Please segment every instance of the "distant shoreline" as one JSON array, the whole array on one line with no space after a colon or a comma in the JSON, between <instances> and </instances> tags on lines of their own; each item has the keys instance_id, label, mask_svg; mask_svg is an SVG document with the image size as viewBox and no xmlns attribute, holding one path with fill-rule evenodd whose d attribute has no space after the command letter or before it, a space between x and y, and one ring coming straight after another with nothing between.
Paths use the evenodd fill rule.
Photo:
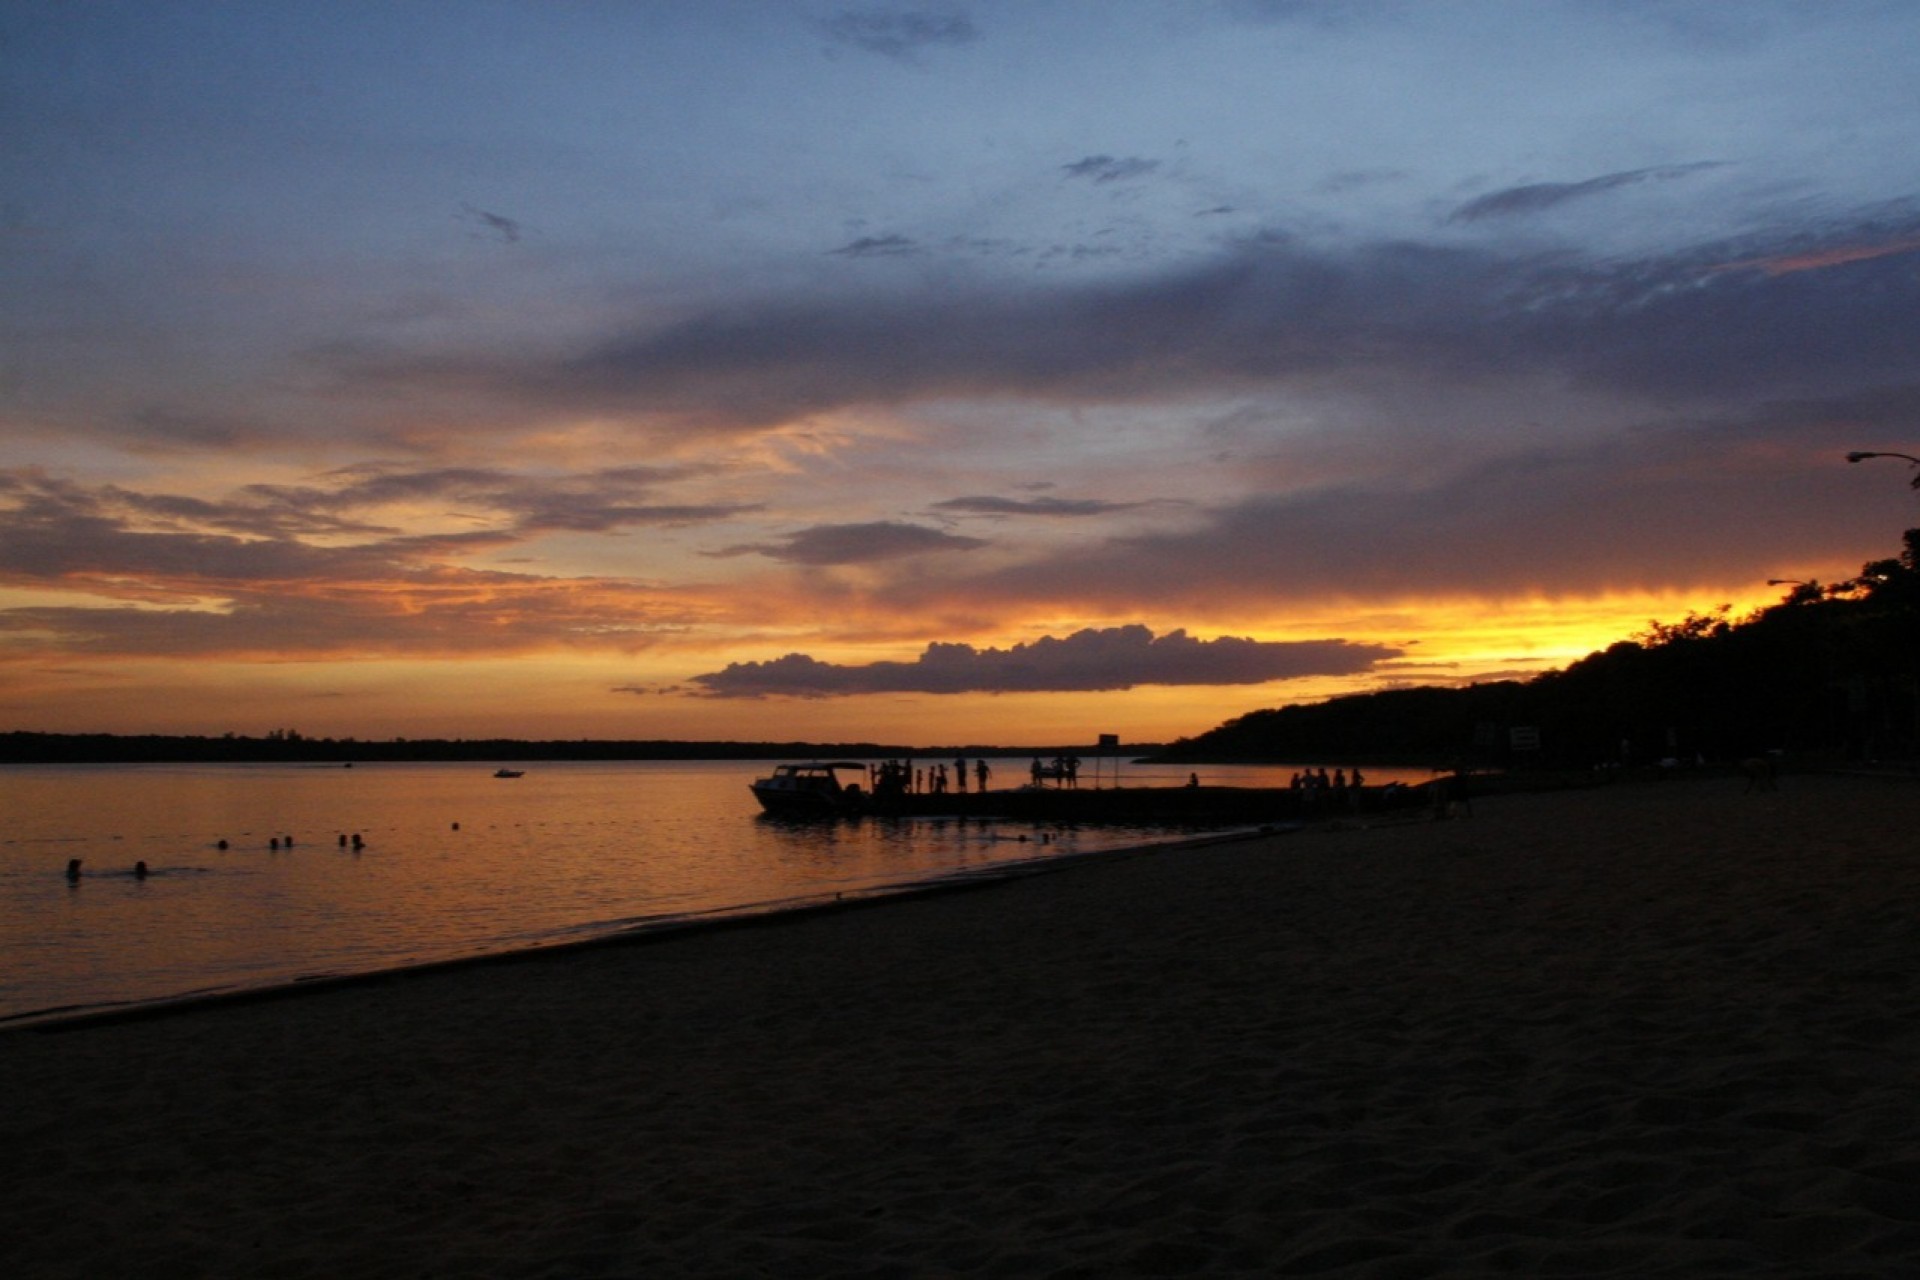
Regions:
<instances>
[{"instance_id":1,"label":"distant shoreline","mask_svg":"<svg viewBox=\"0 0 1920 1280\"><path fill-rule=\"evenodd\" d=\"M569 760L582 761L650 760L863 759L959 756L1001 758L1075 754L1088 758L1131 758L1162 753L1165 744L1143 743L1103 749L1080 744L1011 747L976 744L919 747L871 742L842 743L642 740L402 739L385 740L292 736L67 734L17 731L0 733L0 764L231 763L350 763Z\"/></svg>"}]
</instances>

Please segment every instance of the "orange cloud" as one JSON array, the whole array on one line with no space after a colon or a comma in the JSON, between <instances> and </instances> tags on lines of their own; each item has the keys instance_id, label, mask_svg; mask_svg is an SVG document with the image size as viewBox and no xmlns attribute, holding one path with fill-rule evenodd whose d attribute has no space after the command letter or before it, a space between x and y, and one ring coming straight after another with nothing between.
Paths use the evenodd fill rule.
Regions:
<instances>
[{"instance_id":1,"label":"orange cloud","mask_svg":"<svg viewBox=\"0 0 1920 1280\"><path fill-rule=\"evenodd\" d=\"M1756 269L1774 277L1903 254L1920 249L1920 235L1886 243L1847 245L1816 251L1743 260L1715 266L1711 270L1717 272Z\"/></svg>"}]
</instances>

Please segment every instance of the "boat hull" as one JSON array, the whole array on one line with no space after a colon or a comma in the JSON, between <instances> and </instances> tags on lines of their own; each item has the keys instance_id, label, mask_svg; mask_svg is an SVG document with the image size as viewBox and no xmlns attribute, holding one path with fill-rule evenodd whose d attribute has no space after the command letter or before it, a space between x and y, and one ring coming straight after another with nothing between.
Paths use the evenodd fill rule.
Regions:
<instances>
[{"instance_id":1,"label":"boat hull","mask_svg":"<svg viewBox=\"0 0 1920 1280\"><path fill-rule=\"evenodd\" d=\"M778 766L771 776L753 781L748 786L766 813L784 816L822 816L858 811L866 795L860 786L843 784L838 776L842 772L856 772L864 778L866 768L858 763L839 762Z\"/></svg>"}]
</instances>

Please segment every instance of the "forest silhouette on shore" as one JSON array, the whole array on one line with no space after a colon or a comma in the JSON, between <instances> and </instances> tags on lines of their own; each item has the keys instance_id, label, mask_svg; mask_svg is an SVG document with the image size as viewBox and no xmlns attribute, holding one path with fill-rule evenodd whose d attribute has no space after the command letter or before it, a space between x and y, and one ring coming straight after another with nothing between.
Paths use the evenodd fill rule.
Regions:
<instances>
[{"instance_id":1,"label":"forest silhouette on shore","mask_svg":"<svg viewBox=\"0 0 1920 1280\"><path fill-rule=\"evenodd\" d=\"M1727 606L1649 629L1557 670L1519 681L1389 690L1249 713L1168 748L1165 759L1186 761L1347 759L1501 768L1720 763L1771 753L1804 760L1856 761L1920 756L1920 529L1908 529L1900 556L1867 563L1859 575L1838 583L1795 582L1782 602L1735 619Z\"/></svg>"}]
</instances>

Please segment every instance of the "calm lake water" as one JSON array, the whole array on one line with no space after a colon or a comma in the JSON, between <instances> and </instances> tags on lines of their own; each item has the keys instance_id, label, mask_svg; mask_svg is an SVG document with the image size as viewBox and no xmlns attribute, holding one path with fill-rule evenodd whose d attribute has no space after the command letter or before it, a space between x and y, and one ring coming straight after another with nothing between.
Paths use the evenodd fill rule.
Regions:
<instances>
[{"instance_id":1,"label":"calm lake water","mask_svg":"<svg viewBox=\"0 0 1920 1280\"><path fill-rule=\"evenodd\" d=\"M746 784L770 769L765 762L530 763L521 779L493 779L491 764L30 766L0 769L0 1021L275 984L545 946L715 916L771 911L988 869L997 864L1084 852L1168 837L1166 830L1061 827L930 819L785 822L761 817ZM1201 767L1209 785L1284 786L1288 767ZM1178 785L1187 771L1102 762L1103 784ZM1369 781L1423 781L1421 770L1369 770ZM1007 784L1023 780L1020 760L993 762ZM83 859L83 877L70 885L63 872L70 858ZM339 844L358 833L362 849Z\"/></svg>"}]
</instances>

